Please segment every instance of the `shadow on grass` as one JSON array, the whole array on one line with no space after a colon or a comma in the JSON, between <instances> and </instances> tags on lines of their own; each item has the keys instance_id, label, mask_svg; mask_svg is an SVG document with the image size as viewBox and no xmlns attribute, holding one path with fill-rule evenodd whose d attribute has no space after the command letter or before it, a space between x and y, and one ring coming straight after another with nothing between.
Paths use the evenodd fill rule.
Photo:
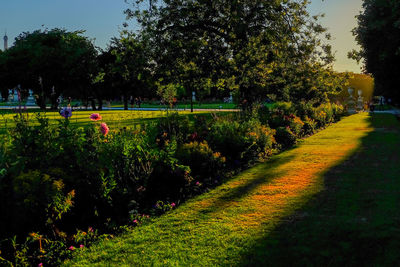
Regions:
<instances>
[{"instance_id":1,"label":"shadow on grass","mask_svg":"<svg viewBox=\"0 0 400 267\"><path fill-rule=\"evenodd\" d=\"M260 164L242 174L245 176L246 174L250 176L248 180L242 184L226 191L216 198L211 205L206 208L199 211L201 213L207 214L208 213L217 213L223 209L228 206L233 202L238 201L255 191L261 186L266 184L276 179L285 175L287 173L280 171L276 170L282 165L289 161L293 160L296 156L288 154L290 155L284 156L274 157L272 160L268 161L268 164ZM252 170L252 174L248 172Z\"/></svg>"},{"instance_id":2,"label":"shadow on grass","mask_svg":"<svg viewBox=\"0 0 400 267\"><path fill-rule=\"evenodd\" d=\"M242 262L237 265L247 266L399 266L400 260L400 125L392 115L376 114L369 117L369 123L375 129L363 138L359 148L344 162L332 168L323 174L325 189L309 201L295 213L281 220L281 224L272 231L256 240L254 247L241 256Z\"/></svg>"}]
</instances>

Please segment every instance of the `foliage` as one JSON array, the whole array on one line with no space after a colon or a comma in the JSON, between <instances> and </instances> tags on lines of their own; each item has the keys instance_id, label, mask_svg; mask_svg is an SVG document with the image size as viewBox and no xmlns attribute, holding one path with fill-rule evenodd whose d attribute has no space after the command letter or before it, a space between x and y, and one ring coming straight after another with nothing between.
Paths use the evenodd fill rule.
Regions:
<instances>
[{"instance_id":1,"label":"foliage","mask_svg":"<svg viewBox=\"0 0 400 267\"><path fill-rule=\"evenodd\" d=\"M177 151L177 158L185 165L189 166L191 170L192 175L196 181L205 182L207 179L209 183L212 178L221 179L225 165L226 159L220 152L215 152L209 147L206 141L199 142L195 141L194 142L186 143L181 146Z\"/></svg>"},{"instance_id":2,"label":"foliage","mask_svg":"<svg viewBox=\"0 0 400 267\"><path fill-rule=\"evenodd\" d=\"M240 103L245 100L251 107L252 103L263 101L269 96L279 100L291 101L306 100L327 101L328 96L339 92L344 80L331 69L333 58L330 46L322 41L330 38L329 34L324 35L325 29L318 24L318 16L312 17L307 12L308 1L283 0L275 1L260 0L230 1L223 0L213 1L174 1L153 0L146 6L147 0L140 0L132 2L132 8L125 10L128 19L135 19L141 28L138 33L148 38L152 53L152 59L155 63L155 76L166 79L166 83L180 83L189 93L195 90L200 96L219 91L234 92Z\"/></svg>"},{"instance_id":3,"label":"foliage","mask_svg":"<svg viewBox=\"0 0 400 267\"><path fill-rule=\"evenodd\" d=\"M365 113L349 117L304 141L299 146L275 156L268 162L259 164L239 174L215 189L182 204L174 212L156 219L152 223L134 230L111 241L100 242L67 262L66 266L110 265L123 261L128 265L156 265L161 262L166 265L185 266L189 265L202 266L282 266L311 265L326 266L333 261L339 265L345 265L350 261L355 265L373 262L379 265L395 265L399 258L398 252L399 241L388 242L393 234L400 235L397 231L397 216L389 216L395 207L397 215L400 211L400 206L396 206L400 173L397 156L400 152L399 131L391 131L389 140L388 133L378 129L399 127L393 115L382 115L391 120L390 124L383 123L379 113L374 120L377 129L374 133L370 125L371 117ZM374 202L373 207L365 202L365 198L354 192L354 188L361 189L362 195ZM354 148L361 145L362 157L353 157ZM387 149L391 149L390 168L386 168ZM360 170L363 177L368 177L372 183L360 181ZM382 183L382 174L392 184ZM382 242L391 249L382 251ZM338 198L338 188L345 198ZM377 187L380 191L379 197L374 193ZM375 153L375 146L379 147L379 155ZM374 255L365 254L365 248ZM353 164L348 164L349 156ZM375 164L382 164L379 169Z\"/></svg>"},{"instance_id":4,"label":"foliage","mask_svg":"<svg viewBox=\"0 0 400 267\"><path fill-rule=\"evenodd\" d=\"M291 127L281 127L283 126L276 128L276 135L275 137L277 141L282 147L282 148L286 148L290 147L295 144L297 140L295 132L294 134L290 128Z\"/></svg>"},{"instance_id":5,"label":"foliage","mask_svg":"<svg viewBox=\"0 0 400 267\"><path fill-rule=\"evenodd\" d=\"M149 51L149 47L146 39L126 31L122 31L120 38L113 38L110 45L107 50L100 55L102 71L105 75L102 84L104 92L111 89L106 87L108 86L114 89L114 92L107 93L112 97L123 96L124 104L124 108L128 109L128 98L132 96L141 97L153 97L156 90L148 90L153 88L151 77L151 69L152 65L150 62Z\"/></svg>"},{"instance_id":6,"label":"foliage","mask_svg":"<svg viewBox=\"0 0 400 267\"><path fill-rule=\"evenodd\" d=\"M178 92L182 87L180 85L170 84L172 83L165 85L158 84L157 94L162 98L164 102L168 104L171 109L176 101L177 94Z\"/></svg>"},{"instance_id":7,"label":"foliage","mask_svg":"<svg viewBox=\"0 0 400 267\"><path fill-rule=\"evenodd\" d=\"M358 18L358 26L353 30L353 34L356 38L357 43L362 47L359 51L353 51L349 53L349 57L355 58L358 62L362 60L364 64L364 71L373 75L375 82L375 95L382 95L388 98L392 98L396 102L400 102L400 92L397 88L400 78L397 72L399 65L400 53L399 55L400 41L399 34L400 4L396 1L374 0L363 0L363 9Z\"/></svg>"},{"instance_id":8,"label":"foliage","mask_svg":"<svg viewBox=\"0 0 400 267\"><path fill-rule=\"evenodd\" d=\"M240 164L240 162L245 163L254 159L267 157L272 153L273 145L274 145L273 132L268 128L262 125L257 120L240 122L225 118L221 118L212 125L209 133L208 140L212 148L220 152L232 163L236 165Z\"/></svg>"},{"instance_id":9,"label":"foliage","mask_svg":"<svg viewBox=\"0 0 400 267\"><path fill-rule=\"evenodd\" d=\"M291 147L305 132L310 135L316 128L335 121L342 115L343 109L337 105L326 104L315 107L304 104L302 114L313 114L304 122L291 112L296 113L296 105L288 103L278 103L274 108L261 110L258 117L249 118L249 113L239 114L186 117L172 112L157 122L143 125L138 129L116 129L111 126L107 136L99 133L100 121L90 121L95 117L105 121L106 115L85 116L90 125L84 128L72 124L71 120L78 112L71 117L62 118L56 125L40 114L34 122L23 114L15 117L15 125L0 142L0 211L8 220L0 220L0 238L18 236L14 250L9 242L2 251L6 260L28 260L31 265L40 259L46 262L57 262L71 256L72 251L81 245L86 246L99 236L78 230L94 226L102 232L114 232L122 224L139 225L142 221L143 214L159 215L194 195L208 190L225 180L231 173L268 158L279 149ZM24 238L29 233L36 233L26 244ZM279 122L275 117L279 114ZM42 252L42 244L46 253Z\"/></svg>"},{"instance_id":10,"label":"foliage","mask_svg":"<svg viewBox=\"0 0 400 267\"><path fill-rule=\"evenodd\" d=\"M180 116L177 112L173 112L164 117L159 120L156 127L157 131L156 142L160 147L162 147L171 140L175 140L178 144L182 144L186 139L190 132L190 122L187 116Z\"/></svg>"},{"instance_id":11,"label":"foliage","mask_svg":"<svg viewBox=\"0 0 400 267\"><path fill-rule=\"evenodd\" d=\"M3 89L15 88L19 83L24 91L23 94L27 95L27 89L31 87L37 98L38 105L43 109L45 108L46 99L51 99L53 109L57 107L57 99L60 94L77 98L84 98L88 96L89 91L92 81L92 76L97 74L96 69L97 64L96 60L97 52L91 40L86 37L82 36L83 31L69 32L63 29L56 29L49 30L38 30L31 32L24 32L17 37L13 46L0 55L0 64L4 70L0 75L0 83ZM51 91L54 87L54 93Z\"/></svg>"}]
</instances>

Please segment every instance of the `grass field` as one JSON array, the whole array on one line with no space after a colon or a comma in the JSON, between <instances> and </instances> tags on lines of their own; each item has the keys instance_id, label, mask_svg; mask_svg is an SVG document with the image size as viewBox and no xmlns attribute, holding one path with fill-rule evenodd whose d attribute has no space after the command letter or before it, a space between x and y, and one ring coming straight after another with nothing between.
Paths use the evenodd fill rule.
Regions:
<instances>
[{"instance_id":1,"label":"grass field","mask_svg":"<svg viewBox=\"0 0 400 267\"><path fill-rule=\"evenodd\" d=\"M102 242L77 254L75 260L66 263L71 266L107 266L111 265L126 266L144 265L155 266L208 266L219 265L286 266L313 265L320 266L345 264L392 265L399 262L400 236L400 193L400 169L398 165L400 153L400 125L392 115L378 114L371 116L364 113L351 116L305 140L297 147L273 157L269 162L257 165L212 191L189 201L170 213L112 240Z\"/></svg>"},{"instance_id":2,"label":"grass field","mask_svg":"<svg viewBox=\"0 0 400 267\"><path fill-rule=\"evenodd\" d=\"M194 109L234 109L238 106L234 103L201 103L195 102L193 106ZM142 103L140 108L152 108L161 109L168 108L168 106L166 105L162 105L155 103ZM175 108L182 109L190 109L191 106L189 101L189 103L178 103ZM18 107L18 103L17 103L0 102L0 107L5 106L9 106ZM111 103L110 107L116 107L121 108L124 106L123 103L119 102L113 102L115 103ZM82 105L81 102L74 101L70 104L73 105ZM66 106L68 102L63 102L62 106ZM107 103L105 101L102 106L107 107ZM50 104L47 104L47 107L50 107ZM131 108L131 106L129 103L129 108ZM135 104L135 108L137 107Z\"/></svg>"},{"instance_id":3,"label":"grass field","mask_svg":"<svg viewBox=\"0 0 400 267\"><path fill-rule=\"evenodd\" d=\"M194 103L193 108L196 109L233 109L237 108L237 105L233 103L205 103L201 104L197 103ZM167 108L167 105L163 105L147 103L143 103L142 105L141 103L141 108ZM175 108L182 109L189 109L189 111L191 107L190 103L178 103ZM112 104L111 107L123 107L123 103L115 103L117 104ZM128 106L131 107L131 105Z\"/></svg>"},{"instance_id":4,"label":"grass field","mask_svg":"<svg viewBox=\"0 0 400 267\"><path fill-rule=\"evenodd\" d=\"M131 110L127 111L121 110L108 110L104 111L74 111L70 119L71 123L80 126L84 126L93 123L88 117L93 113L100 113L102 117L101 122L105 122L112 129L127 127L135 127L140 124L163 117L167 115L167 111L141 111ZM4 133L7 128L12 128L14 125L14 118L17 114L11 110L3 110L0 113L0 133ZM35 116L40 113L50 119L50 123L57 123L58 120L65 120L58 112L41 112L38 110L22 114L28 117L32 124L36 124ZM209 111L196 111L192 113L189 111L179 111L179 114L188 116L192 116L198 114L206 114L211 112Z\"/></svg>"}]
</instances>

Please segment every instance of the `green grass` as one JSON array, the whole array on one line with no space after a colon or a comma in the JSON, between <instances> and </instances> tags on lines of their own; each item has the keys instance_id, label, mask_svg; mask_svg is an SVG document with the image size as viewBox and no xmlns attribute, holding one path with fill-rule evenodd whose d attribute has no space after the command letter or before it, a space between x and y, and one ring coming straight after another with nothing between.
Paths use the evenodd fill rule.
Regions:
<instances>
[{"instance_id":1,"label":"green grass","mask_svg":"<svg viewBox=\"0 0 400 267\"><path fill-rule=\"evenodd\" d=\"M249 265L258 266L269 265L273 266L347 264L353 265L371 262L379 264L393 263L399 260L398 252L400 248L400 230L398 226L400 215L400 193L400 169L398 165L400 152L400 134L399 124L391 115L377 114L372 117L365 113L346 117L340 122L303 141L296 147L273 157L269 162L258 165L242 173L223 185L208 193L194 198L167 214L114 239L101 242L76 254L75 258L66 264L72 266L144 266L225 266Z\"/></svg>"},{"instance_id":2,"label":"green grass","mask_svg":"<svg viewBox=\"0 0 400 267\"><path fill-rule=\"evenodd\" d=\"M203 103L201 104L196 102L193 106L194 109L236 109L237 105L233 103ZM165 108L168 106L166 105L160 105L156 103L155 104L149 103L142 103L140 108ZM190 102L188 103L178 103L175 108L182 109L189 109L189 111L191 107ZM111 104L111 107L123 107L123 103L114 103L116 104ZM129 105L129 109L131 107L130 103ZM136 104L135 107L137 107Z\"/></svg>"},{"instance_id":3,"label":"green grass","mask_svg":"<svg viewBox=\"0 0 400 267\"><path fill-rule=\"evenodd\" d=\"M105 111L95 111L96 113L100 113L103 119L100 121L106 123L112 129L116 129L124 127L135 127L140 124L148 122L155 119L158 119L167 115L167 111L136 111L128 110L130 111L118 110L107 110ZM0 113L0 133L4 133L7 128L11 128L15 125L14 120L16 113L10 110L2 110ZM90 120L89 117L94 111L74 111L70 120L72 124L83 127L91 123L95 123ZM37 113L45 115L49 119L51 124L57 123L58 120L63 119L58 112L45 112L35 111L33 112L24 113L24 116L28 116L30 123L35 124L37 123L35 119ZM192 116L196 114L209 114L209 111L198 111L191 113L188 111L179 111L179 114L188 116Z\"/></svg>"}]
</instances>

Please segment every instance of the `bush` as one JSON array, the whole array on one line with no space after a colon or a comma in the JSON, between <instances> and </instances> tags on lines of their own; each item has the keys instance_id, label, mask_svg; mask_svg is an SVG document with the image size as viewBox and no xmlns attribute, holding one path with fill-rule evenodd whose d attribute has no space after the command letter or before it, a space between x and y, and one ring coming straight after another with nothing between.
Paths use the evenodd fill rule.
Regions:
<instances>
[{"instance_id":1,"label":"bush","mask_svg":"<svg viewBox=\"0 0 400 267\"><path fill-rule=\"evenodd\" d=\"M225 165L226 159L222 156L220 152L215 152L209 147L206 141L199 142L195 141L188 143L184 144L178 149L177 154L177 158L185 165L190 167L195 180L203 182L211 180L212 177L217 178L221 173L222 175Z\"/></svg>"},{"instance_id":2,"label":"bush","mask_svg":"<svg viewBox=\"0 0 400 267\"><path fill-rule=\"evenodd\" d=\"M157 125L156 130L157 128L156 138L160 140L170 140L173 138L180 144L184 143L187 137L190 132L190 124L189 120L187 116L181 116L176 112L171 112L165 117L160 119ZM161 146L165 144L160 143Z\"/></svg>"},{"instance_id":3,"label":"bush","mask_svg":"<svg viewBox=\"0 0 400 267\"><path fill-rule=\"evenodd\" d=\"M245 152L243 153L242 158L248 161L251 161L255 159L265 159L273 153L276 146L276 141L274 137L275 131L263 125L257 120L252 120L241 125L245 128L246 135L246 139L248 146Z\"/></svg>"},{"instance_id":4,"label":"bush","mask_svg":"<svg viewBox=\"0 0 400 267\"><path fill-rule=\"evenodd\" d=\"M211 146L215 151L219 151L231 162L241 159L241 155L246 149L246 138L242 125L238 121L219 119L212 125L209 132L208 141Z\"/></svg>"},{"instance_id":5,"label":"bush","mask_svg":"<svg viewBox=\"0 0 400 267\"><path fill-rule=\"evenodd\" d=\"M211 127L208 140L214 150L220 151L231 162L239 161L246 162L261 158L265 158L271 154L275 143L273 136L273 131L266 127L256 120L241 122L224 119L219 119Z\"/></svg>"},{"instance_id":6,"label":"bush","mask_svg":"<svg viewBox=\"0 0 400 267\"><path fill-rule=\"evenodd\" d=\"M305 116L303 127L303 131L304 135L311 135L315 133L317 126L316 122L312 119L311 119L307 116Z\"/></svg>"},{"instance_id":7,"label":"bush","mask_svg":"<svg viewBox=\"0 0 400 267\"><path fill-rule=\"evenodd\" d=\"M292 146L296 143L297 139L296 135L293 133L289 127L278 127L276 130L276 137L275 135L276 140L281 146L283 148L287 148Z\"/></svg>"}]
</instances>

